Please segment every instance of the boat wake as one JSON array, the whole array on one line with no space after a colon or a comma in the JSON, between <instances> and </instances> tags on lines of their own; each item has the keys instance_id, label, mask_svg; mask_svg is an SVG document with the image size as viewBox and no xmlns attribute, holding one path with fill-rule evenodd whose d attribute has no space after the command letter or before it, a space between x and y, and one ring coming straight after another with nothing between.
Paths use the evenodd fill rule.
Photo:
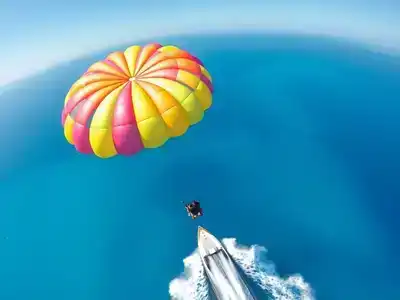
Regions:
<instances>
[{"instance_id":1,"label":"boat wake","mask_svg":"<svg viewBox=\"0 0 400 300\"><path fill-rule=\"evenodd\" d=\"M209 288L207 280L204 269L199 255L197 249L191 254L191 255L183 260L184 264L184 273L180 277L176 278L170 282L169 289L171 299L176 300L187 300L191 299L198 300L205 300L209 299Z\"/></svg>"},{"instance_id":2,"label":"boat wake","mask_svg":"<svg viewBox=\"0 0 400 300\"><path fill-rule=\"evenodd\" d=\"M265 299L294 300L315 300L312 289L303 279L300 275L293 275L287 278L281 278L276 271L274 263L266 259L266 254L267 250L264 247L256 245L249 247L237 244L235 238L227 238L222 240L226 249L233 259L242 270L245 275L260 287L265 293ZM183 260L184 264L184 273L170 282L169 291L172 300L206 300L210 299L209 294L210 289L207 280L200 258L196 249L191 255Z\"/></svg>"}]
</instances>

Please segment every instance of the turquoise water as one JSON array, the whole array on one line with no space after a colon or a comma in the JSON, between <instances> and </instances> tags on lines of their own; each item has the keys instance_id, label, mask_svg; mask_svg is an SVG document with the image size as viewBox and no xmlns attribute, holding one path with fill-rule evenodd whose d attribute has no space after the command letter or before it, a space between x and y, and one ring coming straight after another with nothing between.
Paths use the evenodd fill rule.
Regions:
<instances>
[{"instance_id":1,"label":"turquoise water","mask_svg":"<svg viewBox=\"0 0 400 300\"><path fill-rule=\"evenodd\" d=\"M190 254L196 246L196 225L201 224L220 237L235 237L243 244L261 244L269 249L268 257L275 262L282 276L298 272L315 288L317 299L400 299L398 267L400 268L397 213L399 209L400 139L400 61L396 58L370 52L358 46L320 38L264 36L218 36L220 37L174 38L166 40L190 51L202 59L213 76L215 88L214 104L203 121L182 137L169 142L163 147L128 158L122 157L106 160L80 155L64 140L60 120L63 99L69 87L92 62L104 56L107 51L64 65L8 88L0 96L0 122L2 146L0 150L0 300L166 299L169 282L182 271L182 259ZM200 199L206 215L198 221L189 220L179 202Z\"/></svg>"}]
</instances>

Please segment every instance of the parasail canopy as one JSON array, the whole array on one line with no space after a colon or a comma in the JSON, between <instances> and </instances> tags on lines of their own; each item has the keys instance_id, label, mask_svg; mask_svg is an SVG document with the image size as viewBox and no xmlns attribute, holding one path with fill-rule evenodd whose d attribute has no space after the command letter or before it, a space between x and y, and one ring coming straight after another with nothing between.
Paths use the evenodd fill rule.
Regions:
<instances>
[{"instance_id":1,"label":"parasail canopy","mask_svg":"<svg viewBox=\"0 0 400 300\"><path fill-rule=\"evenodd\" d=\"M205 111L211 106L213 89L210 75L203 65L201 61L187 52L174 46L162 46L158 44L150 44L143 47L139 46L131 46L124 51L111 53L105 60L94 63L71 87L66 97L62 117L62 123L67 141L75 146L78 151L84 153L92 153L99 157L106 158L118 155L132 155L146 148L154 148L162 146L169 138L183 135L189 127L201 121Z\"/></svg>"}]
</instances>

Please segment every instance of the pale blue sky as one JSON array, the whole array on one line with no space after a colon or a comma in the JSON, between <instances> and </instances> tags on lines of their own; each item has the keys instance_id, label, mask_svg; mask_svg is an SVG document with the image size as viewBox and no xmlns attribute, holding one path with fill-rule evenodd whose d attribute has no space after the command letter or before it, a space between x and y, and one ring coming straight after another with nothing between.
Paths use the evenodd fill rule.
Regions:
<instances>
[{"instance_id":1,"label":"pale blue sky","mask_svg":"<svg viewBox=\"0 0 400 300\"><path fill-rule=\"evenodd\" d=\"M48 0L0 0L0 28L2 67L0 71L0 86L25 77L57 64L103 48L136 41L145 38L195 32L213 32L245 30L275 31L325 34L355 39L396 51L400 48L400 0L336 0L331 5L328 1L308 0L204 0L200 1L180 0L121 0L117 1L87 0L54 1Z\"/></svg>"}]
</instances>

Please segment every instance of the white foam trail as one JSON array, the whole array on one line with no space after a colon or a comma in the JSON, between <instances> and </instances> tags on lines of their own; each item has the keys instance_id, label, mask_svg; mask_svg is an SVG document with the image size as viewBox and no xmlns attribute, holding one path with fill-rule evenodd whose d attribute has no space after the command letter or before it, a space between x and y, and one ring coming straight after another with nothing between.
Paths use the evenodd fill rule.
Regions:
<instances>
[{"instance_id":1,"label":"white foam trail","mask_svg":"<svg viewBox=\"0 0 400 300\"><path fill-rule=\"evenodd\" d=\"M184 273L180 277L176 278L170 282L169 288L169 292L171 299L178 300L209 300L209 288L207 280L201 261L200 257L196 249L191 255L183 260L184 266Z\"/></svg>"},{"instance_id":2,"label":"white foam trail","mask_svg":"<svg viewBox=\"0 0 400 300\"><path fill-rule=\"evenodd\" d=\"M235 238L229 238L222 241L226 249L245 274L255 282L258 286L269 294L273 299L286 300L315 300L311 287L303 279L300 275L293 275L287 278L280 278L277 272L276 272L274 263L265 259L265 255L267 251L264 247L256 245L250 247L238 246Z\"/></svg>"},{"instance_id":3,"label":"white foam trail","mask_svg":"<svg viewBox=\"0 0 400 300\"><path fill-rule=\"evenodd\" d=\"M255 245L248 247L237 244L234 238L222 239L222 241L232 258L244 272L246 276L253 280L260 288L266 292L266 297L278 300L315 300L312 289L303 279L300 275L294 275L287 278L280 278L276 271L274 263L265 259L267 250L261 246ZM196 249L195 252L184 260L184 266L185 270L183 275L170 281L169 292L172 300L209 300L209 288L206 276ZM228 294L231 287L224 288Z\"/></svg>"}]
</instances>

